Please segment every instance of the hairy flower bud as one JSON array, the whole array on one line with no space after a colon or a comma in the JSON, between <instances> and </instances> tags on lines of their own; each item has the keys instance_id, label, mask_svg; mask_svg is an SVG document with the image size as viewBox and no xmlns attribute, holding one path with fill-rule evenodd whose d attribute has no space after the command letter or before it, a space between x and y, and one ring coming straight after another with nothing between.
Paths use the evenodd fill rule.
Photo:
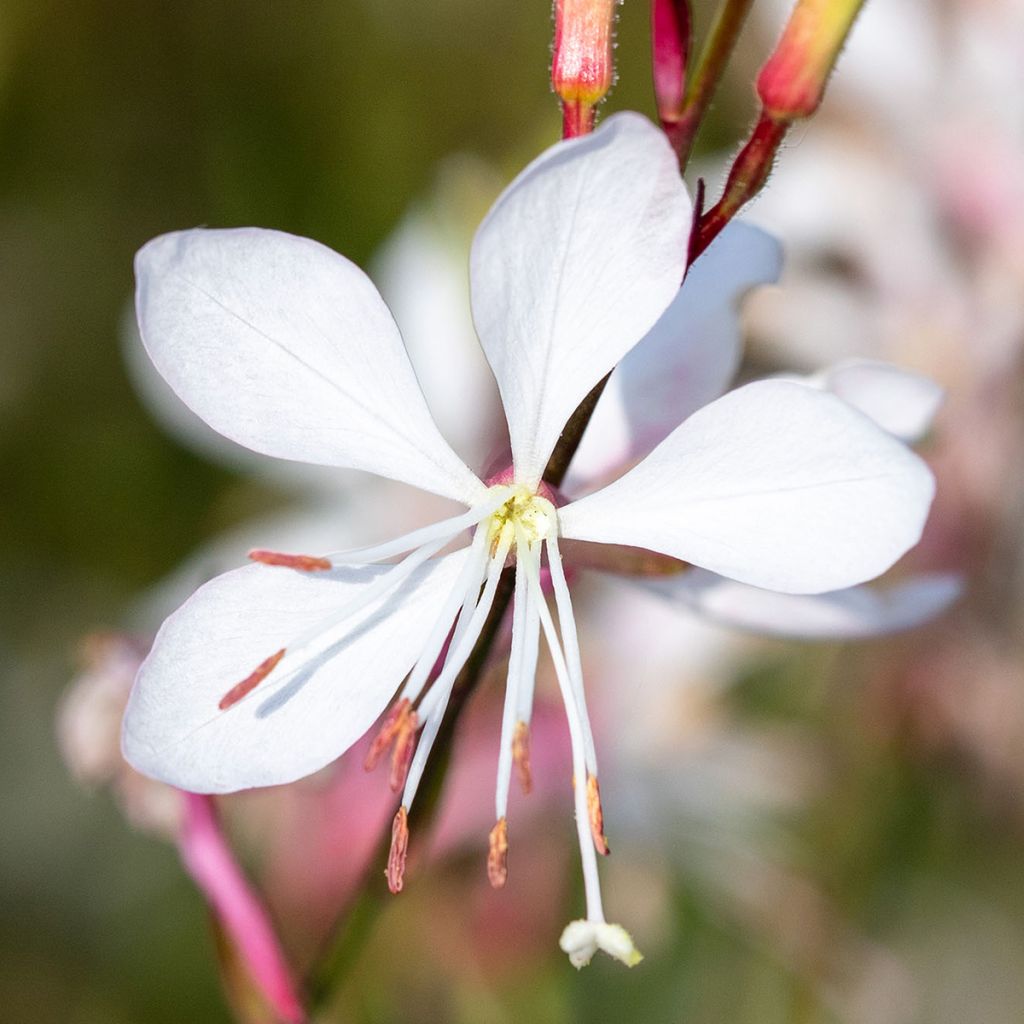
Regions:
<instances>
[{"instance_id":1,"label":"hairy flower bud","mask_svg":"<svg viewBox=\"0 0 1024 1024\"><path fill-rule=\"evenodd\" d=\"M757 80L757 92L766 113L774 119L789 121L811 116L820 104L829 77L848 34L864 0L798 0L774 52L762 69Z\"/></svg>"},{"instance_id":2,"label":"hairy flower bud","mask_svg":"<svg viewBox=\"0 0 1024 1024\"><path fill-rule=\"evenodd\" d=\"M589 132L593 126L595 105L608 93L613 81L613 58L612 47L615 11L618 0L555 0L554 10L555 26L551 77L553 89L562 101L564 118L563 135L571 137Z\"/></svg>"}]
</instances>

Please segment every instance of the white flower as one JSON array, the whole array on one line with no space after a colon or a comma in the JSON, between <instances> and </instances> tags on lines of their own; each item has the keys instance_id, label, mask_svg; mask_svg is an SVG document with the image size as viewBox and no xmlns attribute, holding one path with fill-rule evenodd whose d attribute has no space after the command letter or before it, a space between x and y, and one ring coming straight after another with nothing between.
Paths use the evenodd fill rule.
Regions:
<instances>
[{"instance_id":1,"label":"white flower","mask_svg":"<svg viewBox=\"0 0 1024 1024\"><path fill-rule=\"evenodd\" d=\"M221 792L293 781L332 762L370 727L405 680L381 733L378 753L393 741L404 789L389 867L390 886L400 889L407 833L406 818L457 676L465 666L495 601L507 561L515 565L511 647L488 872L496 885L505 879L507 799L513 767L528 770L528 732L540 633L544 634L562 693L572 741L576 821L586 885L587 917L565 933L575 963L583 963L592 942L628 962L636 960L625 932L604 922L595 852L607 852L574 617L561 556L561 539L645 548L754 586L805 594L852 586L885 571L920 535L934 487L921 460L865 416L827 392L784 380L750 384L693 413L623 477L569 504L542 482L543 471L568 418L582 400L679 299L692 210L671 149L660 131L638 115L621 113L590 136L557 144L539 157L503 193L477 232L471 255L471 295L477 332L499 386L509 427L513 467L485 484L445 443L429 414L394 323L370 281L350 262L314 242L266 230L190 231L159 237L139 252L137 305L142 338L157 368L186 403L217 430L245 446L283 458L368 470L450 498L466 510L388 543L320 558L255 552L257 564L225 574L204 586L165 622L135 684L124 724L124 754L140 770L190 791ZM540 588L545 559L554 593L557 623ZM440 553L468 529L473 540L453 553Z\"/></svg>"}]
</instances>

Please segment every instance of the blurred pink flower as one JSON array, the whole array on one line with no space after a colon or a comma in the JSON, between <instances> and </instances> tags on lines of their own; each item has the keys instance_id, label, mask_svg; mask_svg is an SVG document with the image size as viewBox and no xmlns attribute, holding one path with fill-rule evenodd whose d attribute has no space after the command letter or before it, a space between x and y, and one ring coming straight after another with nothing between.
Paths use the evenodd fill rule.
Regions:
<instances>
[{"instance_id":1,"label":"blurred pink flower","mask_svg":"<svg viewBox=\"0 0 1024 1024\"><path fill-rule=\"evenodd\" d=\"M256 987L283 1022L298 1024L306 1018L289 967L262 902L238 864L218 822L211 797L184 792L136 773L121 757L119 740L121 721L133 679L145 654L139 644L124 636L109 634L87 640L85 672L71 684L58 712L58 736L65 760L79 781L89 785L112 784L127 819L141 829L159 834L177 845L182 863L204 896Z\"/></svg>"}]
</instances>

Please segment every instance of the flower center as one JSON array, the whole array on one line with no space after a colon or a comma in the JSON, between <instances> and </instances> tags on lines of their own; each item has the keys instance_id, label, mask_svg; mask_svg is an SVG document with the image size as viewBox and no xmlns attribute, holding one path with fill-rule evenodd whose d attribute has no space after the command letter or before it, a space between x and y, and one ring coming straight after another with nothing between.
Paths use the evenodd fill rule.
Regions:
<instances>
[{"instance_id":1,"label":"flower center","mask_svg":"<svg viewBox=\"0 0 1024 1024\"><path fill-rule=\"evenodd\" d=\"M508 498L486 521L487 535L492 551L504 540L514 547L518 528L525 540L531 544L544 541L557 534L557 512L553 502L522 485L496 485L489 490L497 496L503 490L508 492Z\"/></svg>"}]
</instances>

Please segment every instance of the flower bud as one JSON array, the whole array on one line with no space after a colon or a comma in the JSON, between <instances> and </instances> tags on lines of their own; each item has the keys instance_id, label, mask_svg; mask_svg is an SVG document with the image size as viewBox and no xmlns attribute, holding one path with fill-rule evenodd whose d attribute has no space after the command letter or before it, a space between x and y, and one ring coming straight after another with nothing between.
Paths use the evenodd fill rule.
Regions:
<instances>
[{"instance_id":1,"label":"flower bud","mask_svg":"<svg viewBox=\"0 0 1024 1024\"><path fill-rule=\"evenodd\" d=\"M686 73L691 37L691 12L688 0L653 0L651 14L652 64L655 94L659 116L664 126L675 124L681 115L684 99Z\"/></svg>"},{"instance_id":2,"label":"flower bud","mask_svg":"<svg viewBox=\"0 0 1024 1024\"><path fill-rule=\"evenodd\" d=\"M762 69L757 80L757 91L766 113L774 119L790 121L811 116L820 104L829 77L855 18L865 0L798 0L774 52Z\"/></svg>"},{"instance_id":3,"label":"flower bud","mask_svg":"<svg viewBox=\"0 0 1024 1024\"><path fill-rule=\"evenodd\" d=\"M572 137L589 132L593 126L595 105L606 95L613 82L613 61L612 46L615 11L618 0L555 0L554 10L555 26L551 78L553 88L563 103L563 136Z\"/></svg>"}]
</instances>

